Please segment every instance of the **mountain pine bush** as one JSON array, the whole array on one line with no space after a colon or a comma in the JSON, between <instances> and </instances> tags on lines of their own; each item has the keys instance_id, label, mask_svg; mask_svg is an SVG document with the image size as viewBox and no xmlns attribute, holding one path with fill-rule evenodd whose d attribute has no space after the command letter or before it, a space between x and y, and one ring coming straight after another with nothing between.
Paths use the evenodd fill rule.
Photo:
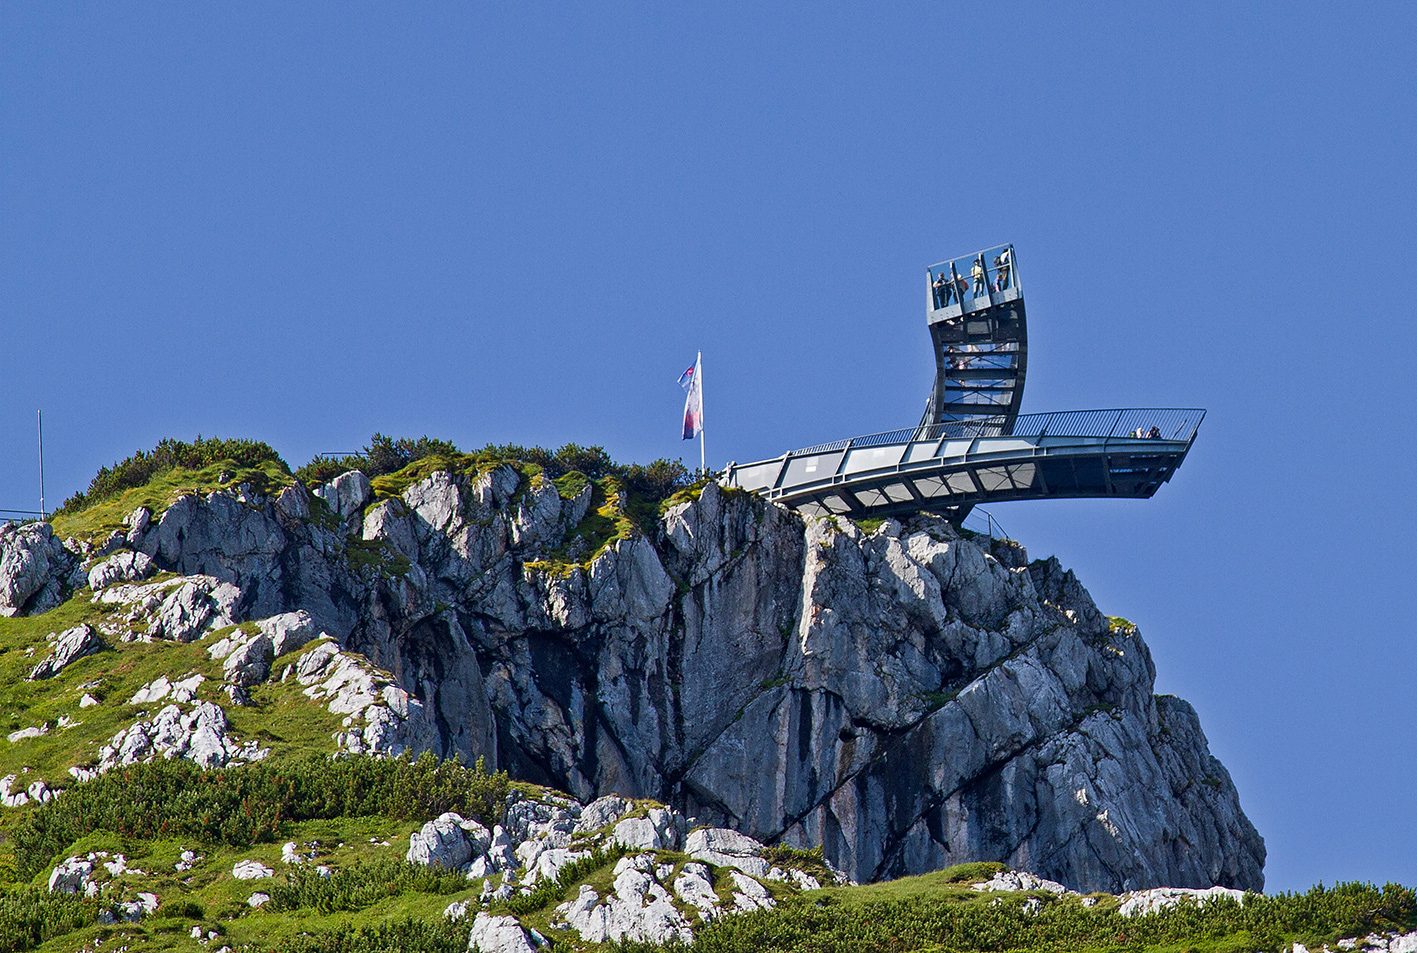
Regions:
<instances>
[{"instance_id":1,"label":"mountain pine bush","mask_svg":"<svg viewBox=\"0 0 1417 953\"><path fill-rule=\"evenodd\" d=\"M180 759L124 767L67 790L64 796L22 816L12 832L18 874L25 880L48 868L68 845L90 832L105 831L132 838L180 837L240 847L275 840L287 822L380 815L392 818L426 820L451 810L489 824L499 820L511 785L505 772L488 773L480 760L473 768L426 754L416 759L311 756L207 771Z\"/></svg>"},{"instance_id":2,"label":"mountain pine bush","mask_svg":"<svg viewBox=\"0 0 1417 953\"><path fill-rule=\"evenodd\" d=\"M255 468L271 462L288 474L290 468L274 449L264 442L245 439L204 438L200 435L192 442L166 438L150 451L140 450L110 467L102 467L92 479L87 489L68 498L54 515L73 514L105 500L118 496L126 490L143 486L158 476L176 469L198 470L221 462L230 462L239 468Z\"/></svg>"}]
</instances>

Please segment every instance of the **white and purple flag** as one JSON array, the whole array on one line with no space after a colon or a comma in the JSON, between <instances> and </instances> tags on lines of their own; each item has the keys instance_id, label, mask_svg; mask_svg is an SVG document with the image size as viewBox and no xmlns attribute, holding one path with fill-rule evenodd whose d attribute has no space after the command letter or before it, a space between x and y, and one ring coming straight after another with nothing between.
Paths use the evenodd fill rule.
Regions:
<instances>
[{"instance_id":1,"label":"white and purple flag","mask_svg":"<svg viewBox=\"0 0 1417 953\"><path fill-rule=\"evenodd\" d=\"M695 364L689 367L680 377L679 384L687 390L683 419L682 439L692 439L700 435L703 429L703 405L701 383L701 352L696 358Z\"/></svg>"}]
</instances>

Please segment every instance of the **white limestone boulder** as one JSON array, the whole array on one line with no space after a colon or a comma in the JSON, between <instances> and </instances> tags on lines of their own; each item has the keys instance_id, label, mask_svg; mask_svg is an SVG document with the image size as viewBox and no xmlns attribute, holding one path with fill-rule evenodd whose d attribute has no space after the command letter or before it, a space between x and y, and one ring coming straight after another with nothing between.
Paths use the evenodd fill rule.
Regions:
<instances>
[{"instance_id":1,"label":"white limestone boulder","mask_svg":"<svg viewBox=\"0 0 1417 953\"><path fill-rule=\"evenodd\" d=\"M1129 892L1119 896L1118 914L1129 917L1153 914L1173 907L1183 902L1190 902L1200 905L1218 898L1227 898L1243 904L1244 891L1219 886L1203 889L1161 887Z\"/></svg>"},{"instance_id":2,"label":"white limestone boulder","mask_svg":"<svg viewBox=\"0 0 1417 953\"><path fill-rule=\"evenodd\" d=\"M484 912L478 912L470 931L468 945L469 953L534 953L546 944L545 938L535 931L523 928L513 916L492 916Z\"/></svg>"},{"instance_id":3,"label":"white limestone boulder","mask_svg":"<svg viewBox=\"0 0 1417 953\"><path fill-rule=\"evenodd\" d=\"M233 865L232 876L239 880L253 880L273 877L274 871L257 860L240 860Z\"/></svg>"},{"instance_id":4,"label":"white limestone boulder","mask_svg":"<svg viewBox=\"0 0 1417 953\"><path fill-rule=\"evenodd\" d=\"M48 880L48 889L49 893L72 894L86 893L90 885L95 863L87 859L75 856L66 859L53 869Z\"/></svg>"},{"instance_id":5,"label":"white limestone boulder","mask_svg":"<svg viewBox=\"0 0 1417 953\"><path fill-rule=\"evenodd\" d=\"M767 876L770 864L761 856L765 845L751 837L729 829L719 828L703 828L689 832L685 840L684 852L694 859L719 867L730 867L759 878Z\"/></svg>"},{"instance_id":6,"label":"white limestone boulder","mask_svg":"<svg viewBox=\"0 0 1417 953\"><path fill-rule=\"evenodd\" d=\"M486 853L493 836L482 824L448 811L410 835L406 858L408 862L424 866L441 866L451 870L461 870L475 858Z\"/></svg>"},{"instance_id":7,"label":"white limestone boulder","mask_svg":"<svg viewBox=\"0 0 1417 953\"><path fill-rule=\"evenodd\" d=\"M82 624L59 633L53 637L53 652L32 669L26 679L32 681L53 677L74 661L97 652L106 647L96 631L91 625Z\"/></svg>"},{"instance_id":8,"label":"white limestone boulder","mask_svg":"<svg viewBox=\"0 0 1417 953\"><path fill-rule=\"evenodd\" d=\"M156 567L151 557L144 553L123 550L93 564L87 572L87 581L90 589L96 592L116 583L141 581L150 577L156 572Z\"/></svg>"}]
</instances>

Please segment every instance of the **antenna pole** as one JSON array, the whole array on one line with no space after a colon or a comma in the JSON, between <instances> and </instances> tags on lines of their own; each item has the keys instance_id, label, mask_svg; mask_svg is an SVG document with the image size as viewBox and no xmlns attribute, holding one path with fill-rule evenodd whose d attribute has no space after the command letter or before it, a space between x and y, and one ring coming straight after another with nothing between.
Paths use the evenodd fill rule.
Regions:
<instances>
[{"instance_id":1,"label":"antenna pole","mask_svg":"<svg viewBox=\"0 0 1417 953\"><path fill-rule=\"evenodd\" d=\"M39 481L40 513L42 521L47 519L47 513L45 499L45 489L43 453L43 441L42 410L37 410L37 423L39 466Z\"/></svg>"}]
</instances>

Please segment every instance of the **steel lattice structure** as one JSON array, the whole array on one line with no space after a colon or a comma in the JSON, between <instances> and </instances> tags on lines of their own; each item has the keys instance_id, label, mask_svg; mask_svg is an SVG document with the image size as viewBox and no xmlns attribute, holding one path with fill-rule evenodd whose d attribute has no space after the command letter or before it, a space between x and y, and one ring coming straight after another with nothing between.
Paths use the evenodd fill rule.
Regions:
<instances>
[{"instance_id":1,"label":"steel lattice structure","mask_svg":"<svg viewBox=\"0 0 1417 953\"><path fill-rule=\"evenodd\" d=\"M927 317L936 363L935 381L921 421L916 427L867 435L788 452L779 457L748 464L729 464L722 479L726 485L748 489L807 513L874 517L932 510L961 523L974 505L1016 499L1106 497L1148 498L1176 472L1192 445L1205 414L1203 409L1138 408L1019 415L1027 362L1027 328L1023 291L1012 246L998 246L970 256L945 261L927 268Z\"/></svg>"}]
</instances>

